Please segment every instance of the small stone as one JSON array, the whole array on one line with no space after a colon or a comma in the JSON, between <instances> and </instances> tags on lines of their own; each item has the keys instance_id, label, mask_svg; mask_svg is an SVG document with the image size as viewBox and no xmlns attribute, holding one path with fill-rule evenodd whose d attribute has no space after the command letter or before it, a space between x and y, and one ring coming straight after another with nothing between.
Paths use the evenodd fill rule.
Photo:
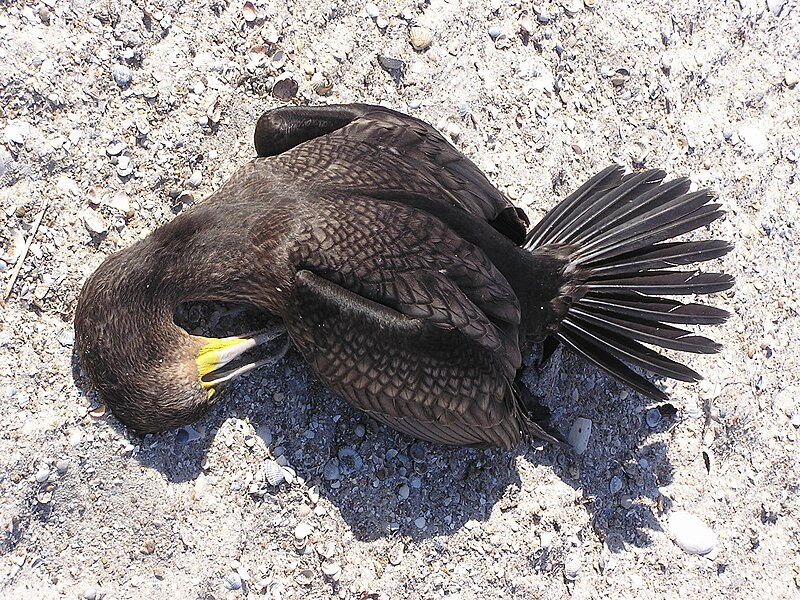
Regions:
<instances>
[{"instance_id":1,"label":"small stone","mask_svg":"<svg viewBox=\"0 0 800 600\"><path fill-rule=\"evenodd\" d=\"M82 597L85 600L96 600L98 595L96 589L92 587L88 587L83 590Z\"/></svg>"},{"instance_id":2,"label":"small stone","mask_svg":"<svg viewBox=\"0 0 800 600\"><path fill-rule=\"evenodd\" d=\"M774 17L778 17L781 13L785 4L786 0L766 0L767 7L770 12Z\"/></svg>"},{"instance_id":3,"label":"small stone","mask_svg":"<svg viewBox=\"0 0 800 600\"><path fill-rule=\"evenodd\" d=\"M112 71L112 75L115 82L120 88L127 88L130 84L132 80L132 72L130 68L124 65L118 64L113 66Z\"/></svg>"},{"instance_id":4,"label":"small stone","mask_svg":"<svg viewBox=\"0 0 800 600\"><path fill-rule=\"evenodd\" d=\"M676 511L669 517L668 528L671 537L679 547L688 553L703 555L710 553L715 548L717 541L716 533L697 517L684 511Z\"/></svg>"},{"instance_id":5,"label":"small stone","mask_svg":"<svg viewBox=\"0 0 800 600\"><path fill-rule=\"evenodd\" d=\"M546 550L552 546L553 540L553 534L550 532L544 532L540 534L540 544L541 548Z\"/></svg>"},{"instance_id":6,"label":"small stone","mask_svg":"<svg viewBox=\"0 0 800 600\"><path fill-rule=\"evenodd\" d=\"M56 468L59 474L65 474L69 468L70 463L69 459L60 459L56 464Z\"/></svg>"},{"instance_id":7,"label":"small stone","mask_svg":"<svg viewBox=\"0 0 800 600\"><path fill-rule=\"evenodd\" d=\"M41 467L40 467L36 474L35 478L38 483L45 483L49 478L51 470L46 465Z\"/></svg>"},{"instance_id":8,"label":"small stone","mask_svg":"<svg viewBox=\"0 0 800 600\"><path fill-rule=\"evenodd\" d=\"M796 86L800 80L800 76L797 72L793 71L787 71L784 76L784 82L787 87L792 88Z\"/></svg>"},{"instance_id":9,"label":"small stone","mask_svg":"<svg viewBox=\"0 0 800 600\"><path fill-rule=\"evenodd\" d=\"M242 580L240 576L237 572L232 572L225 575L223 583L227 590L233 591L238 590L242 588Z\"/></svg>"},{"instance_id":10,"label":"small stone","mask_svg":"<svg viewBox=\"0 0 800 600\"><path fill-rule=\"evenodd\" d=\"M313 530L310 525L304 522L300 522L296 527L294 531L294 535L297 540L303 540L309 536L310 536Z\"/></svg>"},{"instance_id":11,"label":"small stone","mask_svg":"<svg viewBox=\"0 0 800 600\"><path fill-rule=\"evenodd\" d=\"M408 485L406 484L402 484L398 491L398 495L399 499L405 501L403 500L409 499L408 498L410 494L410 489Z\"/></svg>"},{"instance_id":12,"label":"small stone","mask_svg":"<svg viewBox=\"0 0 800 600\"><path fill-rule=\"evenodd\" d=\"M325 465L323 469L323 475L324 479L328 481L332 481L337 480L340 476L340 471L337 459L330 459Z\"/></svg>"},{"instance_id":13,"label":"small stone","mask_svg":"<svg viewBox=\"0 0 800 600\"><path fill-rule=\"evenodd\" d=\"M646 416L646 422L648 426L652 429L656 428L660 422L662 417L660 410L657 408L652 408L647 411Z\"/></svg>"},{"instance_id":14,"label":"small stone","mask_svg":"<svg viewBox=\"0 0 800 600\"><path fill-rule=\"evenodd\" d=\"M122 151L127 147L122 141L118 140L112 140L106 148L106 153L110 156L116 156L120 155Z\"/></svg>"},{"instance_id":15,"label":"small stone","mask_svg":"<svg viewBox=\"0 0 800 600\"><path fill-rule=\"evenodd\" d=\"M418 517L418 518L414 520L414 525L419 529L424 529L426 526L426 519L423 517Z\"/></svg>"},{"instance_id":16,"label":"small stone","mask_svg":"<svg viewBox=\"0 0 800 600\"><path fill-rule=\"evenodd\" d=\"M584 418L577 418L573 424L568 437L568 441L577 455L581 455L586 451L591 434L592 422L590 419Z\"/></svg>"},{"instance_id":17,"label":"small stone","mask_svg":"<svg viewBox=\"0 0 800 600\"><path fill-rule=\"evenodd\" d=\"M610 493L614 494L618 493L622 489L623 485L622 479L618 476L614 475L611 479L609 485Z\"/></svg>"},{"instance_id":18,"label":"small stone","mask_svg":"<svg viewBox=\"0 0 800 600\"><path fill-rule=\"evenodd\" d=\"M502 33L502 29L499 26L493 25L488 28L488 30L489 36L494 40L498 38Z\"/></svg>"},{"instance_id":19,"label":"small stone","mask_svg":"<svg viewBox=\"0 0 800 600\"><path fill-rule=\"evenodd\" d=\"M195 188L199 186L202 180L202 172L198 169L194 169L190 177L187 181L187 185L190 187Z\"/></svg>"},{"instance_id":20,"label":"small stone","mask_svg":"<svg viewBox=\"0 0 800 600\"><path fill-rule=\"evenodd\" d=\"M374 3L370 2L365 5L365 12L370 18L375 19L379 16L379 9Z\"/></svg>"},{"instance_id":21,"label":"small stone","mask_svg":"<svg viewBox=\"0 0 800 600\"><path fill-rule=\"evenodd\" d=\"M578 576L581 566L581 561L580 557L577 553L573 553L566 558L564 566L564 577L569 581L574 581Z\"/></svg>"}]
</instances>

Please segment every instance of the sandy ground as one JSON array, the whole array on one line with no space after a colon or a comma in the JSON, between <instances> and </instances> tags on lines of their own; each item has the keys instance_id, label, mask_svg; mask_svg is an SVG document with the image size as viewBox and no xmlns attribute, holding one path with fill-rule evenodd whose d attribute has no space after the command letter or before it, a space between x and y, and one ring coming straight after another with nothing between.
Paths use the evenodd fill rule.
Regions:
<instances>
[{"instance_id":1,"label":"sandy ground","mask_svg":"<svg viewBox=\"0 0 800 600\"><path fill-rule=\"evenodd\" d=\"M112 2L47 0L0 4L0 226L4 290L27 240L33 241L0 316L0 596L7 598L606 598L797 598L800 594L798 318L798 157L800 153L800 23L797 1L619 2L533 4L506 1L377 3L375 19L365 3L256 1L252 15L239 2ZM725 345L721 354L689 360L708 379L697 385L665 383L673 398L658 423L644 417L653 406L564 351L540 371L531 366L528 379L553 408L556 427L566 433L578 416L594 421L588 449L580 458L550 447L524 445L510 452L451 449L417 442L369 421L324 390L293 351L280 363L232 384L213 413L189 429L140 439L101 408L74 364L71 321L82 281L106 258L218 187L233 170L253 156L251 130L261 111L285 103L270 92L288 73L299 85L296 102L380 102L437 124L533 219L612 159L632 168L657 166L715 189L728 212L707 234L733 241L735 249L716 266L737 277L735 289L712 300L733 313L730 321L709 333ZM716 533L716 548L707 557L687 554L670 539L667 522L678 509L693 513ZM223 308L189 308L187 325L231 327ZM408 39L410 18L434 32L430 47L415 52ZM273 486L264 479L274 459L292 479ZM292 82L280 82L276 94L292 92Z\"/></svg>"}]
</instances>

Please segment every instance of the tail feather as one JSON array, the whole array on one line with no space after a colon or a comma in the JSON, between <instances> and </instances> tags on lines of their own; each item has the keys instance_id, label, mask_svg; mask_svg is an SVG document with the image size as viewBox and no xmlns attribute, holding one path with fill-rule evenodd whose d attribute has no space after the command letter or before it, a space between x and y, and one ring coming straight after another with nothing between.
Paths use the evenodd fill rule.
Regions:
<instances>
[{"instance_id":1,"label":"tail feather","mask_svg":"<svg viewBox=\"0 0 800 600\"><path fill-rule=\"evenodd\" d=\"M525 245L531 252L564 257L563 283L553 313L561 319L555 328L555 336L573 350L613 376L645 395L662 400L667 398L663 392L628 366L634 366L659 376L692 382L703 377L683 364L659 354L652 346L693 353L715 353L722 347L716 342L674 325L702 325L723 323L729 315L726 311L697 303L685 303L661 297L716 293L731 288L734 279L727 274L674 270L674 267L717 259L729 251L732 245L722 240L668 241L705 226L724 214L710 191L689 192L690 182L684 178L663 182L666 174L658 169L623 177L621 167L609 167L594 177L552 210L529 234Z\"/></svg>"},{"instance_id":2,"label":"tail feather","mask_svg":"<svg viewBox=\"0 0 800 600\"><path fill-rule=\"evenodd\" d=\"M589 310L601 312L623 317L632 317L653 322L674 323L695 325L706 324L719 324L725 322L729 316L728 312L718 308L694 303L686 304L664 298L643 296L627 298L616 295L608 297L598 294L592 294L580 299L575 305L585 307Z\"/></svg>"},{"instance_id":3,"label":"tail feather","mask_svg":"<svg viewBox=\"0 0 800 600\"><path fill-rule=\"evenodd\" d=\"M598 261L590 263L594 274L598 276L604 276L615 275L628 272L667 268L675 266L684 265L716 259L727 253L732 247L729 243L722 240L706 240L708 241L666 243L653 245L651 250L632 253L628 256L618 256L611 262Z\"/></svg>"}]
</instances>

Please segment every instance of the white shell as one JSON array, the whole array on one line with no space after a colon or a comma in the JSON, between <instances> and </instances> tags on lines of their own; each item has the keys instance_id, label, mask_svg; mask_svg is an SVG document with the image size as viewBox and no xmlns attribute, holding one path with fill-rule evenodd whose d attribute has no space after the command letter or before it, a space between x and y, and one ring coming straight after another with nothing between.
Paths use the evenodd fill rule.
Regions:
<instances>
[{"instance_id":1,"label":"white shell","mask_svg":"<svg viewBox=\"0 0 800 600\"><path fill-rule=\"evenodd\" d=\"M577 418L573 424L568 437L568 441L577 455L582 455L587 449L592 427L592 420L585 418Z\"/></svg>"},{"instance_id":2,"label":"white shell","mask_svg":"<svg viewBox=\"0 0 800 600\"><path fill-rule=\"evenodd\" d=\"M412 46L415 50L420 51L428 47L432 43L433 37L433 31L427 27L419 26L412 26L409 31L409 39Z\"/></svg>"},{"instance_id":3,"label":"white shell","mask_svg":"<svg viewBox=\"0 0 800 600\"><path fill-rule=\"evenodd\" d=\"M688 553L702 555L710 553L716 547L717 539L717 534L699 518L684 511L676 511L670 516L668 526L670 536L680 548Z\"/></svg>"},{"instance_id":4,"label":"white shell","mask_svg":"<svg viewBox=\"0 0 800 600\"><path fill-rule=\"evenodd\" d=\"M253 3L248 0L244 4L242 8L242 14L246 22L251 23L256 20L257 16L257 12L255 7Z\"/></svg>"},{"instance_id":5,"label":"white shell","mask_svg":"<svg viewBox=\"0 0 800 600\"><path fill-rule=\"evenodd\" d=\"M300 522L295 528L294 533L295 538L299 540L303 540L312 534L312 530L311 526L304 522Z\"/></svg>"},{"instance_id":6,"label":"white shell","mask_svg":"<svg viewBox=\"0 0 800 600\"><path fill-rule=\"evenodd\" d=\"M264 475L264 479L271 485L278 485L285 481L285 471L278 463L272 460L265 460L262 468Z\"/></svg>"},{"instance_id":7,"label":"white shell","mask_svg":"<svg viewBox=\"0 0 800 600\"><path fill-rule=\"evenodd\" d=\"M319 95L326 95L331 92L332 88L332 84L328 78L324 74L320 73L316 73L311 80L311 87L314 92Z\"/></svg>"}]
</instances>

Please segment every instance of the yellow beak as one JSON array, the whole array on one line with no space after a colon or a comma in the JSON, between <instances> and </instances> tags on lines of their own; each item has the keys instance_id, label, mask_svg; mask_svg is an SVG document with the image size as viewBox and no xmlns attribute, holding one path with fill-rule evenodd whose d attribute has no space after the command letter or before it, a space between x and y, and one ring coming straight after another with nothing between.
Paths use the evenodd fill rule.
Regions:
<instances>
[{"instance_id":1,"label":"yellow beak","mask_svg":"<svg viewBox=\"0 0 800 600\"><path fill-rule=\"evenodd\" d=\"M258 331L242 336L235 336L224 338L211 338L198 336L205 343L200 350L196 359L199 375L200 385L208 391L209 398L214 394L216 386L261 366L275 362L283 357L289 348L290 341L288 336L285 342L277 350L258 360L248 362L229 369L222 369L227 365L253 348L268 343L286 333L286 329L282 326Z\"/></svg>"}]
</instances>

